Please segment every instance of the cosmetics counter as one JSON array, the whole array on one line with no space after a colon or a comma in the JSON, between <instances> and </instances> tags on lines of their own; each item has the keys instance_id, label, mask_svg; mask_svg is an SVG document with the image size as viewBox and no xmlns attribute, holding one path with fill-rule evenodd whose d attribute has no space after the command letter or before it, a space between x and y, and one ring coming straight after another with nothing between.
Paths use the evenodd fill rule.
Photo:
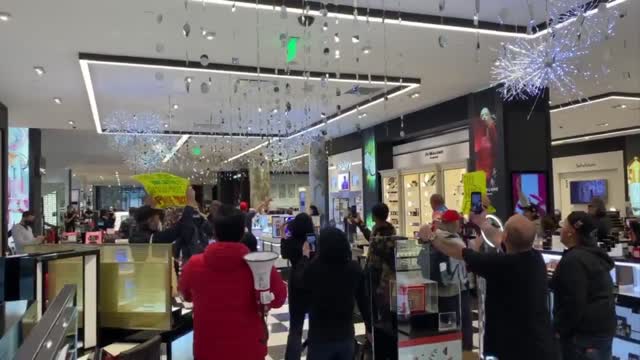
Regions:
<instances>
[{"instance_id":1,"label":"cosmetics counter","mask_svg":"<svg viewBox=\"0 0 640 360\"><path fill-rule=\"evenodd\" d=\"M617 327L613 345L613 359L617 360L640 359L640 259L617 257L612 257L616 266L611 272L612 278L616 286L615 291L617 293L616 302ZM562 255L561 249L556 248L553 250L543 250L542 253L546 263L549 274L552 275L554 270Z\"/></svg>"},{"instance_id":2,"label":"cosmetics counter","mask_svg":"<svg viewBox=\"0 0 640 360\"><path fill-rule=\"evenodd\" d=\"M86 348L108 346L119 349L123 349L147 340L151 336L160 335L170 358L172 345L186 336L190 336L192 328L191 304L183 303L177 298L177 283L172 256L172 246L168 244L108 244L94 245L72 244L45 244L26 247L26 251L31 254L50 254L51 259L43 269L43 277L47 280L42 292L45 299L52 299L66 285L71 284L77 287L79 293L85 293L84 297L78 296L77 306L80 328L88 321L87 316L89 305L96 316L94 322L95 341L89 342L85 333L82 345ZM95 262L94 279L90 281L86 271L82 273L82 268L88 262L77 257L70 257L63 254L83 253L90 252L96 255ZM89 293L97 297L89 304L88 299Z\"/></svg>"},{"instance_id":3,"label":"cosmetics counter","mask_svg":"<svg viewBox=\"0 0 640 360\"><path fill-rule=\"evenodd\" d=\"M370 250L375 260L369 265L378 270L376 274L370 274L371 280L375 285L370 288L372 321L376 358L389 359L440 358L453 359L462 359L462 344L460 294L446 298L439 296L439 285L431 269L431 247L405 237L379 237L372 239ZM457 305L451 306L451 300Z\"/></svg>"},{"instance_id":4,"label":"cosmetics counter","mask_svg":"<svg viewBox=\"0 0 640 360\"><path fill-rule=\"evenodd\" d=\"M411 238L416 238L421 225L427 223L431 223L433 213L430 203L430 197L434 194L441 194L448 208L460 210L464 193L463 188L463 176L466 172L466 163L453 163L455 164L436 165L418 170L388 170L380 171L382 182L382 194L383 202L388 205L390 211L388 221L396 228L396 232Z\"/></svg>"}]
</instances>

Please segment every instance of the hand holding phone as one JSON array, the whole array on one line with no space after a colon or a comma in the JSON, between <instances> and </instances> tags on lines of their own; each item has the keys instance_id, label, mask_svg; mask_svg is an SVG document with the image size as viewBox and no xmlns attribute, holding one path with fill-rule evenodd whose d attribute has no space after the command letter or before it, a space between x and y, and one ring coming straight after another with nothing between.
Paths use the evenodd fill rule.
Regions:
<instances>
[{"instance_id":1,"label":"hand holding phone","mask_svg":"<svg viewBox=\"0 0 640 360\"><path fill-rule=\"evenodd\" d=\"M482 194L479 192L472 192L471 195L471 209L472 213L477 214L481 214L484 210L482 202Z\"/></svg>"},{"instance_id":2,"label":"hand holding phone","mask_svg":"<svg viewBox=\"0 0 640 360\"><path fill-rule=\"evenodd\" d=\"M316 251L317 244L317 239L315 234L311 233L312 234L307 234L306 238L306 242L309 246L310 253L311 252Z\"/></svg>"}]
</instances>

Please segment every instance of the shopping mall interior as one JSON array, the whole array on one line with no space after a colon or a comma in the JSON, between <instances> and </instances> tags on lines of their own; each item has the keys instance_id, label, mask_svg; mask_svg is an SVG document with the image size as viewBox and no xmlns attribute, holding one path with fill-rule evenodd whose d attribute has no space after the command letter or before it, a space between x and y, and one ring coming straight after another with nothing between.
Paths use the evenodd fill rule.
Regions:
<instances>
[{"instance_id":1,"label":"shopping mall interior","mask_svg":"<svg viewBox=\"0 0 640 360\"><path fill-rule=\"evenodd\" d=\"M0 216L0 359L195 359L237 360L426 359L640 359L640 0L232 0L44 1L4 0L0 2ZM541 261L525 267L524 253ZM489 259L504 266L488 272ZM532 239L523 251L517 240ZM338 252L350 248L344 264Z\"/></svg>"}]
</instances>

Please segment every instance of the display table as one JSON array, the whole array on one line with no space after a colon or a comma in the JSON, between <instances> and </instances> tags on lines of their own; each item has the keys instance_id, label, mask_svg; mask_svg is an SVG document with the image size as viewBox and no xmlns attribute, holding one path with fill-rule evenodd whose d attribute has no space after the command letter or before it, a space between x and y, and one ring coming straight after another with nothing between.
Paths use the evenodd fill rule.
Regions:
<instances>
[{"instance_id":1,"label":"display table","mask_svg":"<svg viewBox=\"0 0 640 360\"><path fill-rule=\"evenodd\" d=\"M616 286L615 290L616 294L616 306L617 324L616 335L613 342L613 356L622 359L631 358L630 353L640 357L640 315L637 309L640 309L640 260L631 258L612 257L616 267L611 271L611 275ZM560 261L562 254L561 248L553 250L541 251L550 273L551 274L555 268L555 264Z\"/></svg>"}]
</instances>

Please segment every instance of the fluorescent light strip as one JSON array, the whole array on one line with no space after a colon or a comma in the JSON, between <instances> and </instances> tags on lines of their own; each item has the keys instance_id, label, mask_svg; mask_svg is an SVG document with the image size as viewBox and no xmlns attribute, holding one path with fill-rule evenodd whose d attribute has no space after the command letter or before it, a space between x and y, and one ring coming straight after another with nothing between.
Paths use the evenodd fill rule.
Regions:
<instances>
[{"instance_id":1,"label":"fluorescent light strip","mask_svg":"<svg viewBox=\"0 0 640 360\"><path fill-rule=\"evenodd\" d=\"M606 6L609 8L619 5L627 1L628 0L613 0L615 1L608 2ZM558 24L555 28L561 28L576 21L575 17L572 18L562 23ZM534 38L539 37L545 35L551 30L547 29L545 29L530 36ZM596 8L585 13L585 17L588 17L596 13L599 10Z\"/></svg>"},{"instance_id":2,"label":"fluorescent light strip","mask_svg":"<svg viewBox=\"0 0 640 360\"><path fill-rule=\"evenodd\" d=\"M521 33L484 29L478 29L471 27L454 26L450 25L427 23L395 19L385 19L384 23L389 24L412 27L463 32L475 34L479 33L482 34L499 36L517 38L535 38L549 33L549 29L542 30L532 35ZM280 6L254 4L245 2L237 2L229 0L203 0L207 3L228 6L235 4L236 8L244 8L280 12ZM354 16L350 14L334 13L330 13L329 18L336 18L349 20L353 20ZM625 2L629 0L615 0L606 4L609 9ZM288 12L294 14L302 14L304 9L298 8L287 8ZM369 17L368 21L375 23L382 23L383 19L379 17ZM312 16L322 17L319 11L310 11L307 13ZM357 16L357 21L367 21L366 16ZM598 9L594 9L586 13L587 17L591 15ZM570 23L576 19L572 19L557 26L565 26L564 24ZM195 2L201 0L190 0Z\"/></svg>"},{"instance_id":3,"label":"fluorescent light strip","mask_svg":"<svg viewBox=\"0 0 640 360\"><path fill-rule=\"evenodd\" d=\"M327 124L329 124L348 116L358 112L360 110L362 110L382 102L384 101L384 96L378 99L364 105L358 108L353 109L329 120ZM419 87L419 85L411 85L406 88L392 94L387 97L390 99L395 97ZM287 140L294 138L310 131L315 130L324 126L325 124L321 123L313 127L292 135L287 138Z\"/></svg>"},{"instance_id":4,"label":"fluorescent light strip","mask_svg":"<svg viewBox=\"0 0 640 360\"><path fill-rule=\"evenodd\" d=\"M83 60L80 60L80 65L81 71L89 100L92 114L96 128L97 133L102 133L102 129L98 110L92 81L90 72L89 67L89 63Z\"/></svg>"},{"instance_id":5,"label":"fluorescent light strip","mask_svg":"<svg viewBox=\"0 0 640 360\"><path fill-rule=\"evenodd\" d=\"M225 163L233 161L241 157L259 149L269 144L269 141L265 141L267 142L262 143L257 146L254 147L230 158L223 163Z\"/></svg>"},{"instance_id":6,"label":"fluorescent light strip","mask_svg":"<svg viewBox=\"0 0 640 360\"><path fill-rule=\"evenodd\" d=\"M624 135L630 135L640 133L640 128L636 129L631 129L616 131L592 135L587 135L580 137L573 138L562 140L552 141L551 144L552 146L570 143L586 141L597 139L604 138L614 137Z\"/></svg>"},{"instance_id":7,"label":"fluorescent light strip","mask_svg":"<svg viewBox=\"0 0 640 360\"><path fill-rule=\"evenodd\" d=\"M550 110L551 113L570 109L579 107L596 103L611 100L621 100L636 101L640 101L640 97L636 97L620 96L613 95L597 99L578 103Z\"/></svg>"},{"instance_id":8,"label":"fluorescent light strip","mask_svg":"<svg viewBox=\"0 0 640 360\"><path fill-rule=\"evenodd\" d=\"M306 154L299 155L289 159L289 161L300 159L305 157L309 156L309 153L304 153Z\"/></svg>"},{"instance_id":9,"label":"fluorescent light strip","mask_svg":"<svg viewBox=\"0 0 640 360\"><path fill-rule=\"evenodd\" d=\"M179 149L183 146L185 142L189 139L190 135L183 135L172 149L169 154L167 154L163 160L163 164L169 161Z\"/></svg>"},{"instance_id":10,"label":"fluorescent light strip","mask_svg":"<svg viewBox=\"0 0 640 360\"><path fill-rule=\"evenodd\" d=\"M249 135L235 134L231 135L225 134L226 135L216 134L204 134L200 133L190 134L185 134L159 133L139 133L117 132L103 132L103 134L108 135L124 135L147 136L166 136L170 137L187 136L194 137L217 138L230 138L253 139L277 139L280 137L269 135Z\"/></svg>"},{"instance_id":11,"label":"fluorescent light strip","mask_svg":"<svg viewBox=\"0 0 640 360\"><path fill-rule=\"evenodd\" d=\"M91 60L81 59L80 62L86 62L95 64L119 66L148 68L170 70L179 70L191 72L195 72L212 73L253 77L260 78L290 79L299 80L308 80L321 81L322 77L308 77L302 76L260 73L260 74L252 72L223 70L207 68L195 68L183 66L155 65L123 62L96 60ZM419 85L418 83L393 81L378 81L378 80L369 82L366 76L362 76L363 79L340 79L332 78L328 79L328 82L334 82L351 83L385 85L392 86L411 85Z\"/></svg>"},{"instance_id":12,"label":"fluorescent light strip","mask_svg":"<svg viewBox=\"0 0 640 360\"><path fill-rule=\"evenodd\" d=\"M393 19L384 19L384 22L388 24L399 25L411 27L425 28L463 32L476 34L477 33L491 35L510 37L528 37L527 33L515 33L496 30L480 29L469 27L464 27L440 24L427 23ZM204 0L206 3L229 6L234 3L237 8L243 8L264 10L269 11L280 12L281 6L275 6L255 4L244 2L237 2L226 0ZM336 18L348 20L353 20L354 16L350 14L334 13L330 13L329 18ZM304 9L298 8L287 8L288 13L297 14L302 14ZM383 19L379 17L369 17L368 21L375 23L383 23ZM310 10L307 15L322 17L319 11ZM358 21L367 22L367 16L357 16ZM199 0L191 0L194 1L201 1Z\"/></svg>"}]
</instances>

